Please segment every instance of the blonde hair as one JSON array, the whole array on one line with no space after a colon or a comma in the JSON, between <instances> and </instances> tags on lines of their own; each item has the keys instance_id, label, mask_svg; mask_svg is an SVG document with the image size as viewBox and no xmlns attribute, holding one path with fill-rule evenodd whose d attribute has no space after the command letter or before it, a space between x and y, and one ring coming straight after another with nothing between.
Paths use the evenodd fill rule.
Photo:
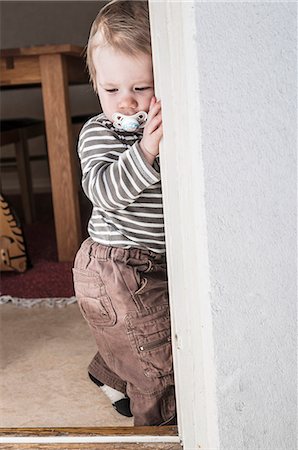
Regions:
<instances>
[{"instance_id":1,"label":"blonde hair","mask_svg":"<svg viewBox=\"0 0 298 450\"><path fill-rule=\"evenodd\" d=\"M115 49L134 56L140 53L151 54L151 46L150 29L148 5L147 1L133 0L112 0L101 9L94 21L91 27L86 52L86 60L91 82L96 92L96 85L95 78L96 74L92 56L93 47L100 46L109 45ZM100 33L100 41L96 39Z\"/></svg>"}]
</instances>

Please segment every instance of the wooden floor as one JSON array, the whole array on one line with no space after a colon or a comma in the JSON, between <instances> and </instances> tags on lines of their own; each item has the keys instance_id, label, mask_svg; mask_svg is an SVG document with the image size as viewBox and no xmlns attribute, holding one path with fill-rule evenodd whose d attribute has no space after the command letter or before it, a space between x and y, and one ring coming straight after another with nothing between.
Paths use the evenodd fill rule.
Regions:
<instances>
[{"instance_id":1,"label":"wooden floor","mask_svg":"<svg viewBox=\"0 0 298 450\"><path fill-rule=\"evenodd\" d=\"M74 437L101 436L110 438L114 436L123 436L126 438L130 436L161 436L177 436L177 426L163 427L128 427L84 428L0 428L0 443L2 438L15 437ZM79 449L88 450L157 450L182 450L182 446L178 443L167 443L157 442L153 443L139 442L128 442L118 443L112 442L90 443L21 443L4 443L0 444L0 448L7 450L39 449L50 450L54 449L73 450Z\"/></svg>"}]
</instances>

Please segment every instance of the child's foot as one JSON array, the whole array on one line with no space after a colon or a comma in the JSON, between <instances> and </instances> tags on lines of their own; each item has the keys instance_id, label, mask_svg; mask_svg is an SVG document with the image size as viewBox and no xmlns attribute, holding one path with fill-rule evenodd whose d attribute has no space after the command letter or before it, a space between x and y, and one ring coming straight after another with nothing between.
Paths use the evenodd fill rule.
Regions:
<instances>
[{"instance_id":1,"label":"child's foot","mask_svg":"<svg viewBox=\"0 0 298 450\"><path fill-rule=\"evenodd\" d=\"M112 404L112 405L116 411L122 415L127 417L131 417L133 416L130 409L130 399L127 397L125 397L113 403Z\"/></svg>"},{"instance_id":2,"label":"child's foot","mask_svg":"<svg viewBox=\"0 0 298 450\"><path fill-rule=\"evenodd\" d=\"M127 417L132 417L132 414L130 410L130 399L126 396L120 392L106 385L105 385L94 377L88 372L88 374L90 378L95 384L101 388L101 389L112 402L112 405L117 412Z\"/></svg>"}]
</instances>

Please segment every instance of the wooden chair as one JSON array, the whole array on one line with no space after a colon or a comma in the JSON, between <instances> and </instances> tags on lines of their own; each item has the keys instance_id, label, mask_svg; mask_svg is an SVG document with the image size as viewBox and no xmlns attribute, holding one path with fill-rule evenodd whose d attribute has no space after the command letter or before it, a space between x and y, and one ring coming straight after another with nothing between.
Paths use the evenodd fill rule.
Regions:
<instances>
[{"instance_id":1,"label":"wooden chair","mask_svg":"<svg viewBox=\"0 0 298 450\"><path fill-rule=\"evenodd\" d=\"M30 167L30 159L28 147L28 140L35 137L45 135L45 131L44 122L39 120L28 118L21 118L19 119L7 119L0 121L1 139L1 146L12 144L15 144L15 157L9 158L0 158L0 164L1 170L7 168L16 166L20 185L23 209L26 224L27 223L32 223L35 216L35 211L33 195L31 170Z\"/></svg>"}]
</instances>

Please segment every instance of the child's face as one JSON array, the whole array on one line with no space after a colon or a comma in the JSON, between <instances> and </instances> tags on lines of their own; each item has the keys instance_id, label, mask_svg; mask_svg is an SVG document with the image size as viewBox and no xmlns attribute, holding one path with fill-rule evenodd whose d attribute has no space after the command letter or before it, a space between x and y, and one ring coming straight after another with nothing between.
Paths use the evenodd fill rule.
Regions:
<instances>
[{"instance_id":1,"label":"child's face","mask_svg":"<svg viewBox=\"0 0 298 450\"><path fill-rule=\"evenodd\" d=\"M154 94L154 86L151 56L141 53L135 57L115 50L109 46L103 47L96 47L93 52L93 61L96 73L96 82L97 90L103 111L109 120L113 121L112 116L116 111L125 115L133 115L140 111L148 112L151 99Z\"/></svg>"}]
</instances>

